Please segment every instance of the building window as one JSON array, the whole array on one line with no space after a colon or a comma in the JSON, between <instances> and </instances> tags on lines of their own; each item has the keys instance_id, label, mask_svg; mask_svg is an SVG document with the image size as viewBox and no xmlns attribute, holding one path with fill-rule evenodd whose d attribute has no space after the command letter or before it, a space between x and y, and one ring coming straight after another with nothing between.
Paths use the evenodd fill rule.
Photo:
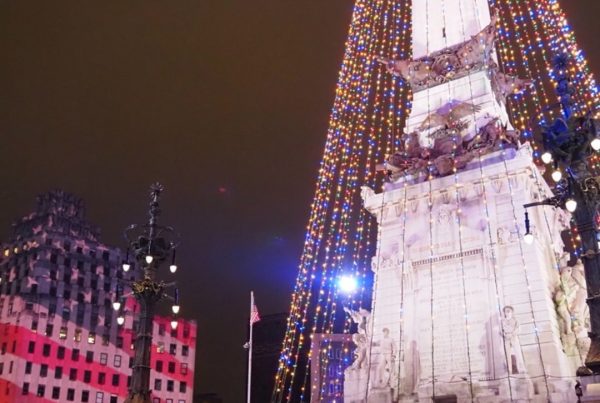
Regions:
<instances>
[{"instance_id":1,"label":"building window","mask_svg":"<svg viewBox=\"0 0 600 403\"><path fill-rule=\"evenodd\" d=\"M120 381L120 377L119 374L113 374L112 377L112 386L119 386Z\"/></svg>"},{"instance_id":2,"label":"building window","mask_svg":"<svg viewBox=\"0 0 600 403\"><path fill-rule=\"evenodd\" d=\"M87 390L83 390L81 396L81 401L84 403L89 402L89 391Z\"/></svg>"},{"instance_id":3,"label":"building window","mask_svg":"<svg viewBox=\"0 0 600 403\"><path fill-rule=\"evenodd\" d=\"M102 392L96 392L96 403L103 403L104 401L104 393Z\"/></svg>"},{"instance_id":4,"label":"building window","mask_svg":"<svg viewBox=\"0 0 600 403\"><path fill-rule=\"evenodd\" d=\"M166 403L173 403L173 399L167 398L166 401Z\"/></svg>"},{"instance_id":5,"label":"building window","mask_svg":"<svg viewBox=\"0 0 600 403\"><path fill-rule=\"evenodd\" d=\"M160 398L156 397L154 397L152 401L152 403L161 403L161 402Z\"/></svg>"},{"instance_id":6,"label":"building window","mask_svg":"<svg viewBox=\"0 0 600 403\"><path fill-rule=\"evenodd\" d=\"M100 353L100 364L103 365L107 365L108 355L107 353Z\"/></svg>"},{"instance_id":7,"label":"building window","mask_svg":"<svg viewBox=\"0 0 600 403\"><path fill-rule=\"evenodd\" d=\"M167 380L167 391L172 392L174 391L174 381L172 380Z\"/></svg>"},{"instance_id":8,"label":"building window","mask_svg":"<svg viewBox=\"0 0 600 403\"><path fill-rule=\"evenodd\" d=\"M30 361L26 362L25 370L25 374L31 374L32 368L32 362L28 362Z\"/></svg>"},{"instance_id":9,"label":"building window","mask_svg":"<svg viewBox=\"0 0 600 403\"><path fill-rule=\"evenodd\" d=\"M179 391L181 393L186 393L187 387L187 386L186 382L180 382L180 386Z\"/></svg>"},{"instance_id":10,"label":"building window","mask_svg":"<svg viewBox=\"0 0 600 403\"><path fill-rule=\"evenodd\" d=\"M115 403L119 402L117 400L117 396L113 395L111 395L110 398L110 403Z\"/></svg>"},{"instance_id":11,"label":"building window","mask_svg":"<svg viewBox=\"0 0 600 403\"><path fill-rule=\"evenodd\" d=\"M78 361L79 359L80 352L79 349L74 349L72 350L71 359L74 361Z\"/></svg>"},{"instance_id":12,"label":"building window","mask_svg":"<svg viewBox=\"0 0 600 403\"><path fill-rule=\"evenodd\" d=\"M59 335L59 339L63 340L67 338L67 327L61 327Z\"/></svg>"},{"instance_id":13,"label":"building window","mask_svg":"<svg viewBox=\"0 0 600 403\"><path fill-rule=\"evenodd\" d=\"M0 375L2 375L4 367L4 363L0 363Z\"/></svg>"},{"instance_id":14,"label":"building window","mask_svg":"<svg viewBox=\"0 0 600 403\"><path fill-rule=\"evenodd\" d=\"M176 344L171 343L170 346L170 353L171 355L175 355L176 353L176 346L177 348Z\"/></svg>"},{"instance_id":15,"label":"building window","mask_svg":"<svg viewBox=\"0 0 600 403\"><path fill-rule=\"evenodd\" d=\"M155 379L154 388L154 390L159 391L161 390L162 383L161 379Z\"/></svg>"},{"instance_id":16,"label":"building window","mask_svg":"<svg viewBox=\"0 0 600 403\"><path fill-rule=\"evenodd\" d=\"M183 345L182 348L182 356L188 356L189 354L189 346L185 345Z\"/></svg>"},{"instance_id":17,"label":"building window","mask_svg":"<svg viewBox=\"0 0 600 403\"><path fill-rule=\"evenodd\" d=\"M50 344L44 344L43 347L43 355L44 357L48 357L50 356L51 346Z\"/></svg>"},{"instance_id":18,"label":"building window","mask_svg":"<svg viewBox=\"0 0 600 403\"><path fill-rule=\"evenodd\" d=\"M57 350L57 358L60 359L64 359L65 353L65 347L61 346L59 346Z\"/></svg>"},{"instance_id":19,"label":"building window","mask_svg":"<svg viewBox=\"0 0 600 403\"><path fill-rule=\"evenodd\" d=\"M71 388L70 387L67 391L67 401L74 401L75 395L75 390Z\"/></svg>"},{"instance_id":20,"label":"building window","mask_svg":"<svg viewBox=\"0 0 600 403\"><path fill-rule=\"evenodd\" d=\"M181 363L180 367L180 371L182 375L187 375L188 371L188 364L186 363Z\"/></svg>"},{"instance_id":21,"label":"building window","mask_svg":"<svg viewBox=\"0 0 600 403\"><path fill-rule=\"evenodd\" d=\"M175 329L171 329L171 337L177 337L178 333L178 331L176 327Z\"/></svg>"},{"instance_id":22,"label":"building window","mask_svg":"<svg viewBox=\"0 0 600 403\"><path fill-rule=\"evenodd\" d=\"M60 397L60 388L58 387L53 387L52 392L52 399L59 399Z\"/></svg>"},{"instance_id":23,"label":"building window","mask_svg":"<svg viewBox=\"0 0 600 403\"><path fill-rule=\"evenodd\" d=\"M69 380L74 381L77 379L77 369L73 368L71 368L69 374Z\"/></svg>"},{"instance_id":24,"label":"building window","mask_svg":"<svg viewBox=\"0 0 600 403\"><path fill-rule=\"evenodd\" d=\"M47 375L48 369L48 365L46 364L41 364L40 371L40 377L46 377Z\"/></svg>"},{"instance_id":25,"label":"building window","mask_svg":"<svg viewBox=\"0 0 600 403\"><path fill-rule=\"evenodd\" d=\"M30 341L28 345L28 353L34 353L35 351L35 342L31 341Z\"/></svg>"},{"instance_id":26,"label":"building window","mask_svg":"<svg viewBox=\"0 0 600 403\"><path fill-rule=\"evenodd\" d=\"M62 378L63 368L61 366L57 366L55 369L55 379L60 379Z\"/></svg>"},{"instance_id":27,"label":"building window","mask_svg":"<svg viewBox=\"0 0 600 403\"><path fill-rule=\"evenodd\" d=\"M156 363L156 371L158 372L162 372L163 368L163 362L161 360L157 360Z\"/></svg>"},{"instance_id":28,"label":"building window","mask_svg":"<svg viewBox=\"0 0 600 403\"><path fill-rule=\"evenodd\" d=\"M104 385L105 383L106 374L103 372L99 372L98 375L98 382L100 385Z\"/></svg>"},{"instance_id":29,"label":"building window","mask_svg":"<svg viewBox=\"0 0 600 403\"><path fill-rule=\"evenodd\" d=\"M159 324L158 330L159 328L158 332L160 336L164 336L165 332L165 325L163 324Z\"/></svg>"},{"instance_id":30,"label":"building window","mask_svg":"<svg viewBox=\"0 0 600 403\"><path fill-rule=\"evenodd\" d=\"M118 355L118 354L114 356L114 364L113 362L114 367L119 368L121 365L121 355Z\"/></svg>"},{"instance_id":31,"label":"building window","mask_svg":"<svg viewBox=\"0 0 600 403\"><path fill-rule=\"evenodd\" d=\"M169 362L168 365L168 372L170 373L174 373L175 371L175 362Z\"/></svg>"},{"instance_id":32,"label":"building window","mask_svg":"<svg viewBox=\"0 0 600 403\"><path fill-rule=\"evenodd\" d=\"M86 383L90 383L91 381L91 371L89 370L85 370L84 372L84 376L83 381Z\"/></svg>"},{"instance_id":33,"label":"building window","mask_svg":"<svg viewBox=\"0 0 600 403\"><path fill-rule=\"evenodd\" d=\"M45 385L38 385L37 392L36 396L37 395L39 397L44 397L45 391Z\"/></svg>"},{"instance_id":34,"label":"building window","mask_svg":"<svg viewBox=\"0 0 600 403\"><path fill-rule=\"evenodd\" d=\"M164 347L164 342L158 342L156 351L158 352L156 353L162 353L160 354L164 353L165 348Z\"/></svg>"},{"instance_id":35,"label":"building window","mask_svg":"<svg viewBox=\"0 0 600 403\"><path fill-rule=\"evenodd\" d=\"M95 333L91 332L90 332L88 336L88 343L91 344L95 344L96 338L96 337Z\"/></svg>"},{"instance_id":36,"label":"building window","mask_svg":"<svg viewBox=\"0 0 600 403\"><path fill-rule=\"evenodd\" d=\"M86 362L88 363L92 363L93 361L93 355L94 355L93 351L87 351L86 354Z\"/></svg>"},{"instance_id":37,"label":"building window","mask_svg":"<svg viewBox=\"0 0 600 403\"><path fill-rule=\"evenodd\" d=\"M102 345L104 346L108 346L109 344L109 336L105 334L105 335L102 336Z\"/></svg>"},{"instance_id":38,"label":"building window","mask_svg":"<svg viewBox=\"0 0 600 403\"><path fill-rule=\"evenodd\" d=\"M78 328L75 330L74 339L75 342L80 342L81 340L82 329Z\"/></svg>"},{"instance_id":39,"label":"building window","mask_svg":"<svg viewBox=\"0 0 600 403\"><path fill-rule=\"evenodd\" d=\"M183 337L185 338L189 338L190 329L189 326L184 326L183 331Z\"/></svg>"},{"instance_id":40,"label":"building window","mask_svg":"<svg viewBox=\"0 0 600 403\"><path fill-rule=\"evenodd\" d=\"M122 348L123 346L123 337L119 336L117 336L116 341L116 347L118 348Z\"/></svg>"},{"instance_id":41,"label":"building window","mask_svg":"<svg viewBox=\"0 0 600 403\"><path fill-rule=\"evenodd\" d=\"M47 324L45 332L45 336L51 337L53 332L53 325L51 324Z\"/></svg>"},{"instance_id":42,"label":"building window","mask_svg":"<svg viewBox=\"0 0 600 403\"><path fill-rule=\"evenodd\" d=\"M31 329L33 332L37 332L38 326L38 322L37 320L33 320L31 325ZM26 306L26 310L33 310L33 303L27 303ZM29 309L29 305L31 305L31 306Z\"/></svg>"},{"instance_id":43,"label":"building window","mask_svg":"<svg viewBox=\"0 0 600 403\"><path fill-rule=\"evenodd\" d=\"M29 391L29 384L28 382L24 382L22 388L22 394L24 395L28 395Z\"/></svg>"}]
</instances>

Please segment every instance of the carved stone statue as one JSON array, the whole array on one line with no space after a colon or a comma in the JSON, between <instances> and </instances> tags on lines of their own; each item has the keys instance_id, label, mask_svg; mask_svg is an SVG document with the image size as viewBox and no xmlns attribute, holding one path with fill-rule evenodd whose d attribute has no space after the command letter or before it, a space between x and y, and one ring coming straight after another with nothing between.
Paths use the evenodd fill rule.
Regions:
<instances>
[{"instance_id":1,"label":"carved stone statue","mask_svg":"<svg viewBox=\"0 0 600 403\"><path fill-rule=\"evenodd\" d=\"M390 381L393 374L395 354L395 344L393 339L389 337L390 333L389 328L383 328L383 337L379 343L380 353L379 360L377 368L376 387L385 387L390 386Z\"/></svg>"},{"instance_id":2,"label":"carved stone statue","mask_svg":"<svg viewBox=\"0 0 600 403\"><path fill-rule=\"evenodd\" d=\"M499 104L505 105L507 96L521 94L534 85L534 80L530 79L523 79L510 75L498 71L497 67L493 67L490 74L492 89Z\"/></svg>"},{"instance_id":3,"label":"carved stone statue","mask_svg":"<svg viewBox=\"0 0 600 403\"><path fill-rule=\"evenodd\" d=\"M504 343L504 348L509 361L508 364L508 368L509 374L524 374L526 371L523 355L519 339L519 326L518 322L514 316L514 308L511 306L505 306L502 311L503 315L501 323Z\"/></svg>"},{"instance_id":4,"label":"carved stone statue","mask_svg":"<svg viewBox=\"0 0 600 403\"><path fill-rule=\"evenodd\" d=\"M583 264L579 259L574 266L568 266L569 254L565 252L559 260L560 281L555 290L553 296L558 316L561 333L561 338L565 352L569 355L580 355L584 358L589 348L589 340L587 336L587 329L589 329L589 310L586 302L587 294Z\"/></svg>"},{"instance_id":5,"label":"carved stone statue","mask_svg":"<svg viewBox=\"0 0 600 403\"><path fill-rule=\"evenodd\" d=\"M352 340L356 346L356 350L354 351L355 359L353 363L350 367L350 369L355 370L359 370L363 368L363 364L367 362L366 361L368 342L365 334L356 333L352 335Z\"/></svg>"},{"instance_id":6,"label":"carved stone statue","mask_svg":"<svg viewBox=\"0 0 600 403\"><path fill-rule=\"evenodd\" d=\"M365 309L361 308L357 311L354 311L348 308L344 307L344 311L349 315L352 321L358 325L358 334L361 334L365 336L369 336L368 335L371 313Z\"/></svg>"}]
</instances>

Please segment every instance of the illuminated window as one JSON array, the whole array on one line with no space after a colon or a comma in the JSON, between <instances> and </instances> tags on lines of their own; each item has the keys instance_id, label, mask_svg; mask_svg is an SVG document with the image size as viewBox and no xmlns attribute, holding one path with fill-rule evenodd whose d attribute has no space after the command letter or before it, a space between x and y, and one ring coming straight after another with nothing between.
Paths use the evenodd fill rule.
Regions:
<instances>
[{"instance_id":1,"label":"illuminated window","mask_svg":"<svg viewBox=\"0 0 600 403\"><path fill-rule=\"evenodd\" d=\"M4 256L7 257L9 256L10 252L10 250L9 249L5 249L4 252Z\"/></svg>"},{"instance_id":2,"label":"illuminated window","mask_svg":"<svg viewBox=\"0 0 600 403\"><path fill-rule=\"evenodd\" d=\"M91 332L90 332L88 336L88 344L95 344L96 338L96 337L95 333Z\"/></svg>"},{"instance_id":3,"label":"illuminated window","mask_svg":"<svg viewBox=\"0 0 600 403\"><path fill-rule=\"evenodd\" d=\"M156 353L164 353L165 347L164 348L164 343L162 342L158 342L156 351L158 352Z\"/></svg>"},{"instance_id":4,"label":"illuminated window","mask_svg":"<svg viewBox=\"0 0 600 403\"><path fill-rule=\"evenodd\" d=\"M63 340L67 338L67 327L61 327L59 335L59 339L61 339Z\"/></svg>"},{"instance_id":5,"label":"illuminated window","mask_svg":"<svg viewBox=\"0 0 600 403\"><path fill-rule=\"evenodd\" d=\"M79 328L75 330L74 341L76 342L80 342L81 340L81 338L82 330Z\"/></svg>"}]
</instances>

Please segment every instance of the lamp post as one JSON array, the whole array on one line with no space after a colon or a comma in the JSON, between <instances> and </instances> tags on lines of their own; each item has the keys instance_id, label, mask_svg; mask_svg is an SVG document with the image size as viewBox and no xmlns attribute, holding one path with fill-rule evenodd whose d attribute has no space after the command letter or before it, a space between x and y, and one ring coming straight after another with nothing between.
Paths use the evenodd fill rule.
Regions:
<instances>
[{"instance_id":1,"label":"lamp post","mask_svg":"<svg viewBox=\"0 0 600 403\"><path fill-rule=\"evenodd\" d=\"M134 356L130 388L126 403L151 403L150 376L151 367L150 360L152 344L153 320L157 303L165 298L173 300L173 309L174 316L179 312L178 292L176 288L173 296L166 295L165 290L175 284L157 280L156 275L162 264L171 256L170 270L173 274L176 270L175 259L175 250L178 245L179 236L171 227L159 225L158 218L161 212L159 204L159 198L164 188L158 183L151 186L150 193L150 199L149 220L147 224L139 225L135 224L128 227L125 231L125 237L128 242L128 252L122 266L123 271L127 272L132 269L139 271L137 279L129 283L125 282L131 290L131 294L123 295L123 287L117 285L116 299L113 304L113 308L119 312L117 319L118 325L124 325L124 299L129 295L133 295L139 304L140 310L137 319L138 326L135 330L134 349ZM175 316L170 324L174 330L177 326ZM136 264L129 261L129 251L131 251Z\"/></svg>"},{"instance_id":2,"label":"lamp post","mask_svg":"<svg viewBox=\"0 0 600 403\"><path fill-rule=\"evenodd\" d=\"M556 183L554 190L555 196L538 202L525 204L524 208L542 205L547 205L565 209L571 213L581 239L583 253L582 257L587 285L588 303L590 315L590 330L591 346L585 362L586 367L579 367L577 375L589 375L600 372L600 253L598 244L600 231L597 222L600 199L600 176L594 176L587 161L600 147L600 142L595 121L591 115L573 116L570 101L571 92L566 74L568 59L562 55L554 59L554 73L558 84L557 89L564 117L558 119L550 126L543 126L543 142L545 153L541 156L543 162L553 167L552 178ZM525 212L525 240L534 241L530 230L529 217Z\"/></svg>"}]
</instances>

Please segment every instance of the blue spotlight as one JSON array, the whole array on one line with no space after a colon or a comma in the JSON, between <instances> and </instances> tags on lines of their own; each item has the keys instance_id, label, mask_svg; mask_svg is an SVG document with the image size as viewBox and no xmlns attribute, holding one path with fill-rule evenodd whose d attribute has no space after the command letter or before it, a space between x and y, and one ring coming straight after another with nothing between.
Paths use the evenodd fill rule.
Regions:
<instances>
[{"instance_id":1,"label":"blue spotlight","mask_svg":"<svg viewBox=\"0 0 600 403\"><path fill-rule=\"evenodd\" d=\"M339 288L343 293L350 294L354 292L357 289L358 285L356 278L352 276L347 275L343 275L338 278L338 286Z\"/></svg>"}]
</instances>

